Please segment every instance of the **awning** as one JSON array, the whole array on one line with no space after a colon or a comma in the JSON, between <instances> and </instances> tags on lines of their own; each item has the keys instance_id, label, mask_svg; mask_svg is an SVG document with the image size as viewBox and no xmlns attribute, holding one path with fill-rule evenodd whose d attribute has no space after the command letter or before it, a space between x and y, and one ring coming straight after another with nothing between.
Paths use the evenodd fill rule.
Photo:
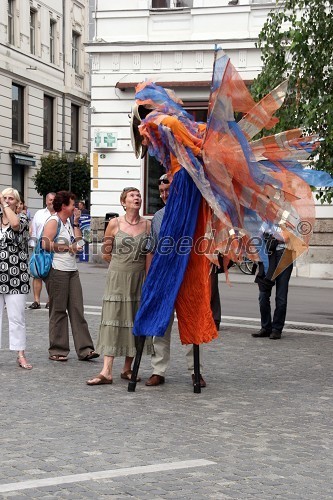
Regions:
<instances>
[{"instance_id":1,"label":"awning","mask_svg":"<svg viewBox=\"0 0 333 500\"><path fill-rule=\"evenodd\" d=\"M17 165L28 166L35 166L36 162L36 159L32 156L28 155L24 155L13 153L11 153L11 155L15 164Z\"/></svg>"},{"instance_id":2,"label":"awning","mask_svg":"<svg viewBox=\"0 0 333 500\"><path fill-rule=\"evenodd\" d=\"M139 83L143 81L150 80L162 86L171 87L210 87L212 78L212 73L185 73L166 73L142 74L135 73L126 75L119 80L115 86L121 90L125 90L129 88L134 88Z\"/></svg>"}]
</instances>

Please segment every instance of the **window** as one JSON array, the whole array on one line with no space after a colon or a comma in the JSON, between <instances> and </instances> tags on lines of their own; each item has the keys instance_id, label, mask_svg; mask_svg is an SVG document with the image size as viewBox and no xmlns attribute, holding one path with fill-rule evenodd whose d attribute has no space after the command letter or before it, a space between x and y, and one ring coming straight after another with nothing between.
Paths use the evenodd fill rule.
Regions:
<instances>
[{"instance_id":1,"label":"window","mask_svg":"<svg viewBox=\"0 0 333 500\"><path fill-rule=\"evenodd\" d=\"M174 0L174 7L178 7L193 8L193 0Z\"/></svg>"},{"instance_id":2,"label":"window","mask_svg":"<svg viewBox=\"0 0 333 500\"><path fill-rule=\"evenodd\" d=\"M36 11L30 9L30 50L31 54L35 54L36 36Z\"/></svg>"},{"instance_id":3,"label":"window","mask_svg":"<svg viewBox=\"0 0 333 500\"><path fill-rule=\"evenodd\" d=\"M44 150L53 150L54 125L54 100L51 96L44 95L44 133L43 142Z\"/></svg>"},{"instance_id":4,"label":"window","mask_svg":"<svg viewBox=\"0 0 333 500\"><path fill-rule=\"evenodd\" d=\"M24 143L24 87L14 84L12 86L12 141L20 143Z\"/></svg>"},{"instance_id":5,"label":"window","mask_svg":"<svg viewBox=\"0 0 333 500\"><path fill-rule=\"evenodd\" d=\"M158 184L158 180L161 175L165 174L165 169L162 164L160 164L156 158L151 156L147 153L145 160L145 198L144 209L145 213L150 215L155 213L164 206L164 204L160 197L159 193Z\"/></svg>"},{"instance_id":6,"label":"window","mask_svg":"<svg viewBox=\"0 0 333 500\"><path fill-rule=\"evenodd\" d=\"M12 187L17 190L21 193L24 193L25 189L25 167L24 167L13 162L12 167Z\"/></svg>"},{"instance_id":7,"label":"window","mask_svg":"<svg viewBox=\"0 0 333 500\"><path fill-rule=\"evenodd\" d=\"M170 6L170 0L152 0L152 8L169 8Z\"/></svg>"},{"instance_id":8,"label":"window","mask_svg":"<svg viewBox=\"0 0 333 500\"><path fill-rule=\"evenodd\" d=\"M193 0L152 0L151 8L155 9L166 8L178 8L176 7L192 8L193 6Z\"/></svg>"},{"instance_id":9,"label":"window","mask_svg":"<svg viewBox=\"0 0 333 500\"><path fill-rule=\"evenodd\" d=\"M71 149L77 152L79 151L79 123L80 107L76 105L72 104L71 107Z\"/></svg>"},{"instance_id":10,"label":"window","mask_svg":"<svg viewBox=\"0 0 333 500\"><path fill-rule=\"evenodd\" d=\"M153 157L147 154L145 158L145 163L144 167L145 171L145 187L144 191L145 195L144 204L144 210L146 215L151 215L164 206L164 205L159 195L158 182L159 177L165 173L165 168ZM204 102L185 103L185 109L193 116L195 121L200 122L207 122L207 112L208 104Z\"/></svg>"},{"instance_id":11,"label":"window","mask_svg":"<svg viewBox=\"0 0 333 500\"><path fill-rule=\"evenodd\" d=\"M79 54L80 40L80 36L76 32L72 32L72 68L76 71L74 72L79 73Z\"/></svg>"},{"instance_id":12,"label":"window","mask_svg":"<svg viewBox=\"0 0 333 500\"><path fill-rule=\"evenodd\" d=\"M56 22L55 22L52 20L50 20L49 34L50 40L49 44L50 46L49 50L50 58L50 62L54 64L55 62L55 40L56 26Z\"/></svg>"},{"instance_id":13,"label":"window","mask_svg":"<svg viewBox=\"0 0 333 500\"><path fill-rule=\"evenodd\" d=\"M8 0L8 32L7 30L8 38L8 43L12 44L13 46L14 42L14 9L15 5L14 4L14 0Z\"/></svg>"}]
</instances>

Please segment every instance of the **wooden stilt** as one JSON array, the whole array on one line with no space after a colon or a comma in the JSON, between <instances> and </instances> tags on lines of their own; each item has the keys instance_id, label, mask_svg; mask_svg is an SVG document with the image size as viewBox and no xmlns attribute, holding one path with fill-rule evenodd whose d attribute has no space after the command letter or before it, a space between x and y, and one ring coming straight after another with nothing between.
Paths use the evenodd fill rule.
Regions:
<instances>
[{"instance_id":1,"label":"wooden stilt","mask_svg":"<svg viewBox=\"0 0 333 500\"><path fill-rule=\"evenodd\" d=\"M136 354L132 371L131 379L128 385L128 392L135 392L137 382L137 378L141 360L142 355L146 338L145 336L139 336L135 338L136 344Z\"/></svg>"},{"instance_id":2,"label":"wooden stilt","mask_svg":"<svg viewBox=\"0 0 333 500\"><path fill-rule=\"evenodd\" d=\"M193 348L194 366L194 393L201 393L200 376L200 360L199 345L195 344L193 344Z\"/></svg>"}]
</instances>

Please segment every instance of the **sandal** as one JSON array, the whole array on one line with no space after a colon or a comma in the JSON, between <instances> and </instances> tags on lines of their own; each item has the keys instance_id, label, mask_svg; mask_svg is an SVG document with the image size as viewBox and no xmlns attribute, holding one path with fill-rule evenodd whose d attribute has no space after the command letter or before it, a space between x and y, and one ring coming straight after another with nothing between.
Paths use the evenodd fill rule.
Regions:
<instances>
[{"instance_id":1,"label":"sandal","mask_svg":"<svg viewBox=\"0 0 333 500\"><path fill-rule=\"evenodd\" d=\"M29 363L23 363L19 360L22 359L26 359L25 356L26 355L18 355L17 358L17 362L19 366L20 367L27 370L30 370L34 367Z\"/></svg>"},{"instance_id":2,"label":"sandal","mask_svg":"<svg viewBox=\"0 0 333 500\"><path fill-rule=\"evenodd\" d=\"M36 302L34 302L29 306L27 307L30 309L40 309L41 307L39 303L35 301Z\"/></svg>"},{"instance_id":3,"label":"sandal","mask_svg":"<svg viewBox=\"0 0 333 500\"><path fill-rule=\"evenodd\" d=\"M132 374L132 370L128 370L120 374L121 379L130 380L131 380ZM140 382L141 380L141 378L139 377L137 377L136 382Z\"/></svg>"},{"instance_id":4,"label":"sandal","mask_svg":"<svg viewBox=\"0 0 333 500\"><path fill-rule=\"evenodd\" d=\"M68 360L69 359L65 356L61 355L50 355L49 358L50 360L63 362Z\"/></svg>"},{"instance_id":5,"label":"sandal","mask_svg":"<svg viewBox=\"0 0 333 500\"><path fill-rule=\"evenodd\" d=\"M90 386L101 385L110 384L114 383L112 379L108 379L104 376L102 374L98 374L98 375L89 380L86 381L86 384ZM95 380L97 381L94 381Z\"/></svg>"},{"instance_id":6,"label":"sandal","mask_svg":"<svg viewBox=\"0 0 333 500\"><path fill-rule=\"evenodd\" d=\"M89 361L93 359L98 358L100 356L97 352L93 351L91 351L88 355L81 359L79 360L82 361Z\"/></svg>"}]
</instances>

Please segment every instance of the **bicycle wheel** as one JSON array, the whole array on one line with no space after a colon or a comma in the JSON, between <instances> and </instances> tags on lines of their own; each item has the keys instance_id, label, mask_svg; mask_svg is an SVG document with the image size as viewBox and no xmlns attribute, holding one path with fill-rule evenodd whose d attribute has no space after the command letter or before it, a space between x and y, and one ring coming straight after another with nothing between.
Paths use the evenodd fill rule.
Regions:
<instances>
[{"instance_id":1,"label":"bicycle wheel","mask_svg":"<svg viewBox=\"0 0 333 500\"><path fill-rule=\"evenodd\" d=\"M253 268L255 265L255 263L249 259L245 258L244 258L242 262L239 264L238 265L239 269L245 274L252 275L253 273Z\"/></svg>"}]
</instances>

